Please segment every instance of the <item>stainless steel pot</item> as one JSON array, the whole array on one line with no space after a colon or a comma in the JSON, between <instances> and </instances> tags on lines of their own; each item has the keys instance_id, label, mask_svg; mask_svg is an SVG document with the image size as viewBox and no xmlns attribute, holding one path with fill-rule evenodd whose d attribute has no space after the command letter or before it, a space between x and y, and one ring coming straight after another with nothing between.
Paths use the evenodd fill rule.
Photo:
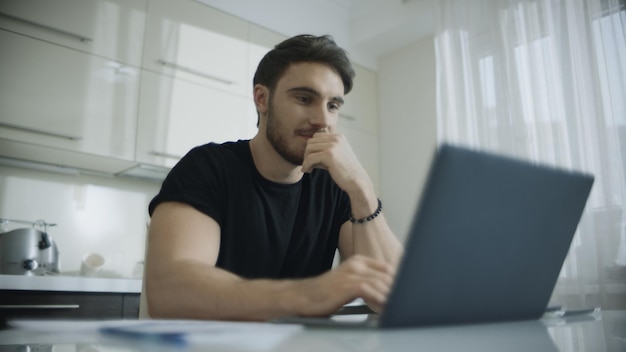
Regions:
<instances>
[{"instance_id":1,"label":"stainless steel pot","mask_svg":"<svg viewBox=\"0 0 626 352\"><path fill-rule=\"evenodd\" d=\"M59 254L56 244L47 232L47 227L51 225L41 221L33 222L31 228L19 228L6 232L0 233L0 274L23 275L43 275L47 273L59 273ZM41 226L43 231L34 227Z\"/></svg>"}]
</instances>

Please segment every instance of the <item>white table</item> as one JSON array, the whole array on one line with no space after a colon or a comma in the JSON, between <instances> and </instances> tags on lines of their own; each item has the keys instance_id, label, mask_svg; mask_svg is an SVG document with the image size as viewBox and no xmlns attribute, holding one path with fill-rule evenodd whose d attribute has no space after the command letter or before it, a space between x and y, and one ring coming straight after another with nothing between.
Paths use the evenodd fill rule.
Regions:
<instances>
[{"instance_id":1,"label":"white table","mask_svg":"<svg viewBox=\"0 0 626 352\"><path fill-rule=\"evenodd\" d=\"M26 345L32 350L43 350L47 346L54 346L54 351L260 351L429 351L594 351L626 351L626 311L604 311L585 316L561 319L443 327L427 327L384 331L370 330L347 330L313 329L286 325L264 324L241 330L229 327L209 333L199 334L185 346L141 341L134 339L113 338L93 331L66 332L50 330L45 332L28 329L13 329L0 331L0 350L9 345L18 350L27 350ZM115 323L132 323L128 321L116 321ZM80 326L89 326L83 322Z\"/></svg>"}]
</instances>

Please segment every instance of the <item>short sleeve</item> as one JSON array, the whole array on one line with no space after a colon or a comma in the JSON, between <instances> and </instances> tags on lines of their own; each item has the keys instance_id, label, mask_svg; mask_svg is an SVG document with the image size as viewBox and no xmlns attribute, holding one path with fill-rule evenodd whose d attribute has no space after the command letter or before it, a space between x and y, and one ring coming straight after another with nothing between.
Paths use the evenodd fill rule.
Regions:
<instances>
[{"instance_id":1,"label":"short sleeve","mask_svg":"<svg viewBox=\"0 0 626 352\"><path fill-rule=\"evenodd\" d=\"M222 178L221 174L224 168L219 166L219 153L214 152L218 145L208 145L194 148L181 159L172 169L164 181L159 192L152 200L149 205L148 211L151 216L157 206L164 202L179 202L187 204L212 218L221 224L223 216L220 204L223 197L221 183Z\"/></svg>"}]
</instances>

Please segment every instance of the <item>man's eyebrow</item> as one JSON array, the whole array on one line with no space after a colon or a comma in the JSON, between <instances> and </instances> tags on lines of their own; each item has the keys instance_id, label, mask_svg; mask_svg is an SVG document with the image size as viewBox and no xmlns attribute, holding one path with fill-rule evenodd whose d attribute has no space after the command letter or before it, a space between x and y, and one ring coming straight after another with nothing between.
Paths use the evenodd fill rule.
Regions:
<instances>
[{"instance_id":1,"label":"man's eyebrow","mask_svg":"<svg viewBox=\"0 0 626 352\"><path fill-rule=\"evenodd\" d=\"M309 87L295 87L287 90L287 92L302 92L307 93L313 95L317 97L321 97L321 94L317 91L316 90ZM338 102L341 104L344 104L344 98L340 96L336 96L331 98L331 100Z\"/></svg>"}]
</instances>

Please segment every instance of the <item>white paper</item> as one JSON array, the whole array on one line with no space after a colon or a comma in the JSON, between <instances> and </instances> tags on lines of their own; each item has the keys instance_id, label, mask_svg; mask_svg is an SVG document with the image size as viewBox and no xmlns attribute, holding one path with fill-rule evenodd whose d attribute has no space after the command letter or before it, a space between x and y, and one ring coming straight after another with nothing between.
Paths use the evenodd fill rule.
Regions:
<instances>
[{"instance_id":1,"label":"white paper","mask_svg":"<svg viewBox=\"0 0 626 352\"><path fill-rule=\"evenodd\" d=\"M147 341L153 341L157 338L164 337L163 341L167 341L167 336L178 335L187 345L222 346L234 346L240 349L254 351L262 351L271 350L293 334L303 329L301 325L278 324L255 322L240 322L197 320L101 320L97 321L69 320L9 320L9 325L20 330L60 334L65 333L74 335L78 333L85 334L91 333L100 334L109 338L123 337L126 341L133 340L140 342ZM108 330L105 334L101 332Z\"/></svg>"}]
</instances>

